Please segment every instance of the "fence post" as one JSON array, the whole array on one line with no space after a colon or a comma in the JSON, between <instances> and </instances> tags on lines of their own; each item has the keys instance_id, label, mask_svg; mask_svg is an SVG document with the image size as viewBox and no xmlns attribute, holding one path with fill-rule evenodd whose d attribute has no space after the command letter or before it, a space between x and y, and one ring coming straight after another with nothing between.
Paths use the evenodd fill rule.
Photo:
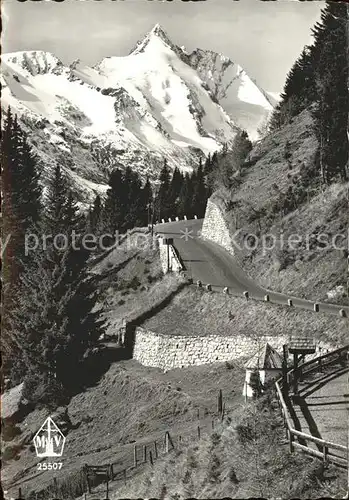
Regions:
<instances>
[{"instance_id":1,"label":"fence post","mask_svg":"<svg viewBox=\"0 0 349 500\"><path fill-rule=\"evenodd\" d=\"M136 468L138 464L137 463L137 445L134 445L134 467Z\"/></svg>"},{"instance_id":2,"label":"fence post","mask_svg":"<svg viewBox=\"0 0 349 500\"><path fill-rule=\"evenodd\" d=\"M86 463L84 466L85 473L87 484L88 489L88 493L91 493L91 487L89 473L88 469L88 465Z\"/></svg>"},{"instance_id":3,"label":"fence post","mask_svg":"<svg viewBox=\"0 0 349 500\"><path fill-rule=\"evenodd\" d=\"M165 438L165 453L168 453L169 451L169 445L168 434L166 431Z\"/></svg>"},{"instance_id":4,"label":"fence post","mask_svg":"<svg viewBox=\"0 0 349 500\"><path fill-rule=\"evenodd\" d=\"M218 405L217 403L218 408L217 409L219 414L223 413L222 412L223 406L223 400L222 391L220 388L218 396Z\"/></svg>"},{"instance_id":5,"label":"fence post","mask_svg":"<svg viewBox=\"0 0 349 500\"><path fill-rule=\"evenodd\" d=\"M55 477L53 478L54 490L55 496L58 497L58 487L57 478ZM20 496L19 498L21 498Z\"/></svg>"},{"instance_id":6,"label":"fence post","mask_svg":"<svg viewBox=\"0 0 349 500\"><path fill-rule=\"evenodd\" d=\"M149 460L152 467L154 465L152 452L150 449L149 454Z\"/></svg>"},{"instance_id":7,"label":"fence post","mask_svg":"<svg viewBox=\"0 0 349 500\"><path fill-rule=\"evenodd\" d=\"M106 490L106 500L110 499L109 498L109 481L107 478L106 488L107 492Z\"/></svg>"},{"instance_id":8,"label":"fence post","mask_svg":"<svg viewBox=\"0 0 349 500\"><path fill-rule=\"evenodd\" d=\"M147 459L147 447L145 444L143 447L143 463L146 463Z\"/></svg>"},{"instance_id":9,"label":"fence post","mask_svg":"<svg viewBox=\"0 0 349 500\"><path fill-rule=\"evenodd\" d=\"M293 453L294 449L293 444L293 435L291 431L291 429L289 429L289 449L290 453Z\"/></svg>"},{"instance_id":10,"label":"fence post","mask_svg":"<svg viewBox=\"0 0 349 500\"><path fill-rule=\"evenodd\" d=\"M225 411L225 403L224 401L221 415L221 421L223 422Z\"/></svg>"},{"instance_id":11,"label":"fence post","mask_svg":"<svg viewBox=\"0 0 349 500\"><path fill-rule=\"evenodd\" d=\"M201 431L200 426L197 427L198 438L200 441Z\"/></svg>"},{"instance_id":12,"label":"fence post","mask_svg":"<svg viewBox=\"0 0 349 500\"><path fill-rule=\"evenodd\" d=\"M323 446L323 463L325 467L327 465L328 455L328 448L325 443Z\"/></svg>"},{"instance_id":13,"label":"fence post","mask_svg":"<svg viewBox=\"0 0 349 500\"><path fill-rule=\"evenodd\" d=\"M213 431L214 429L214 420L211 421L212 429Z\"/></svg>"},{"instance_id":14,"label":"fence post","mask_svg":"<svg viewBox=\"0 0 349 500\"><path fill-rule=\"evenodd\" d=\"M22 492L21 488L19 488L18 493L18 498L21 499L22 499Z\"/></svg>"},{"instance_id":15,"label":"fence post","mask_svg":"<svg viewBox=\"0 0 349 500\"><path fill-rule=\"evenodd\" d=\"M124 478L124 483L126 486L127 480L127 471L125 468L123 472Z\"/></svg>"},{"instance_id":16,"label":"fence post","mask_svg":"<svg viewBox=\"0 0 349 500\"><path fill-rule=\"evenodd\" d=\"M197 408L197 419L200 420L200 410L201 409Z\"/></svg>"},{"instance_id":17,"label":"fence post","mask_svg":"<svg viewBox=\"0 0 349 500\"><path fill-rule=\"evenodd\" d=\"M114 469L113 464L110 464L110 480L113 481L114 477Z\"/></svg>"},{"instance_id":18,"label":"fence post","mask_svg":"<svg viewBox=\"0 0 349 500\"><path fill-rule=\"evenodd\" d=\"M156 459L158 458L158 454L157 443L155 439L154 444L154 449L155 457Z\"/></svg>"}]
</instances>

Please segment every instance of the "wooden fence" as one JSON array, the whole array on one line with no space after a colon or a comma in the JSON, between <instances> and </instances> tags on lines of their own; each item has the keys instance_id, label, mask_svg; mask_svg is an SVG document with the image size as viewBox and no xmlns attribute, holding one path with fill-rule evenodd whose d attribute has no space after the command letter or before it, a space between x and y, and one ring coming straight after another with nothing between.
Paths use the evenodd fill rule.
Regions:
<instances>
[{"instance_id":1,"label":"wooden fence","mask_svg":"<svg viewBox=\"0 0 349 500\"><path fill-rule=\"evenodd\" d=\"M292 453L295 449L299 449L308 454L322 459L325 464L330 463L340 466L346 467L348 463L348 459L337 456L330 452L330 450L336 450L348 454L348 447L322 439L300 431L295 429L290 414L289 410L292 405L292 401L288 393L290 385L293 381L295 376L301 380L307 375L316 372L322 371L324 367L339 363L344 367L348 364L349 345L343 347L298 366L296 370L292 369L287 372L286 379L281 378L275 382L275 387L280 409L283 417L286 434L289 444L289 448ZM315 444L318 449L311 448L306 444L309 442Z\"/></svg>"},{"instance_id":2,"label":"wooden fence","mask_svg":"<svg viewBox=\"0 0 349 500\"><path fill-rule=\"evenodd\" d=\"M166 431L163 439L150 441L145 444L134 444L132 460L132 466L115 469L118 464L114 463L96 466L85 464L83 471L86 479L87 489L88 493L92 494L92 488L102 483L106 483L106 499L108 498L109 490L109 483L112 481L123 481L125 485L134 475L139 467L148 464L153 466L155 461L162 455L163 456L175 449L185 446L194 440L193 438L200 440L205 431L213 432L218 424L223 422L227 412L222 392L223 391L219 389L217 399L217 412L214 418L206 418L206 426L200 422L200 413L198 408L197 413L198 424L184 434L179 434L175 436L171 436L170 432ZM205 409L204 418L207 416L207 409ZM192 434L195 433L195 438Z\"/></svg>"}]
</instances>

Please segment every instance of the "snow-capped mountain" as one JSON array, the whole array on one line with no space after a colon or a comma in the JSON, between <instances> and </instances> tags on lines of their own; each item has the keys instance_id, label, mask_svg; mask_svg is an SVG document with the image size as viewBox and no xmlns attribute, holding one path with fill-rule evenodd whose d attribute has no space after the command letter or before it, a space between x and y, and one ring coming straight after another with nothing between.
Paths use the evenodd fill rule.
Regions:
<instances>
[{"instance_id":1,"label":"snow-capped mountain","mask_svg":"<svg viewBox=\"0 0 349 500\"><path fill-rule=\"evenodd\" d=\"M53 54L41 51L25 51L2 55L2 107L10 106L18 116L30 140L46 167L45 173L48 177L55 162L60 162L73 182L82 202L90 202L97 192L104 194L109 173L113 167L130 165L144 176L155 179L166 157L170 167L178 166L182 171L191 170L200 156L212 153L233 140L238 126L246 128L249 105L260 111L260 121L270 111L271 105L266 96L241 69L235 78L229 69L237 66L213 52L199 50L191 54L173 44L160 26L156 25L136 46L127 57L107 57L93 67L82 66L77 60L67 67Z\"/></svg>"},{"instance_id":2,"label":"snow-capped mountain","mask_svg":"<svg viewBox=\"0 0 349 500\"><path fill-rule=\"evenodd\" d=\"M259 87L255 81L246 73L242 67L223 55L210 51L198 49L187 56L188 63L196 70L199 75L207 84L213 96L223 107L229 116L233 117L236 124L247 131L252 141L257 140L259 136L258 129L263 128L267 121L276 103L275 99Z\"/></svg>"}]
</instances>

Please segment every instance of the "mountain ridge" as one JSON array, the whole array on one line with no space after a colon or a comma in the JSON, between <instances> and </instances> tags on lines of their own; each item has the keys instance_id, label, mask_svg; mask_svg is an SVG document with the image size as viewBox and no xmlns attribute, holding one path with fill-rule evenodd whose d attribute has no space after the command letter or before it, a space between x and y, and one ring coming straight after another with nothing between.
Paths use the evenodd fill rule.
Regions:
<instances>
[{"instance_id":1,"label":"mountain ridge","mask_svg":"<svg viewBox=\"0 0 349 500\"><path fill-rule=\"evenodd\" d=\"M191 171L198 163L199 157L205 156L232 142L240 125L239 118L226 111L223 101L225 92L236 93L235 102L245 115L256 105L239 100L238 93L246 100L246 89L233 87L225 75L225 67L238 66L224 56L199 49L190 54L173 43L158 23L136 45L128 56L105 58L92 67L82 65L79 60L65 66L53 53L42 51L22 51L2 55L3 108L9 106L19 115L20 123L28 134L30 142L49 170L58 161L62 163L83 203L90 203L97 193L104 194L107 187L108 176L112 168L130 165L144 178L156 179L165 157L171 169L177 166L183 171ZM265 105L258 119L263 121L270 110L267 101ZM213 71L216 60L226 61L224 65ZM263 92L256 96L263 102Z\"/></svg>"}]
</instances>

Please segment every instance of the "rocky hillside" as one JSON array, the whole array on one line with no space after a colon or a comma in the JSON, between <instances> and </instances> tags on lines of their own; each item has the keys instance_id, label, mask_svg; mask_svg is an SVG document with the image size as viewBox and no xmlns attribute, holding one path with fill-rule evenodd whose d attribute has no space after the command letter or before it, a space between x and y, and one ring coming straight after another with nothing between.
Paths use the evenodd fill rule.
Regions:
<instances>
[{"instance_id":1,"label":"rocky hillside","mask_svg":"<svg viewBox=\"0 0 349 500\"><path fill-rule=\"evenodd\" d=\"M241 68L223 56L212 52L199 50L190 54L172 43L160 26L156 25L136 46L127 57L107 57L93 67L83 67L78 60L67 66L51 53L39 51L26 51L2 55L2 108L10 106L19 116L21 123L44 166L44 179L49 176L53 165L58 162L65 168L82 202L89 202L96 193L104 194L109 171L114 167L131 166L144 177L156 178L165 157L171 168L178 167L183 171L190 171L198 162L198 158L220 149L223 143L231 143L239 126L244 126L253 136L272 109L271 99L253 82Z\"/></svg>"},{"instance_id":2,"label":"rocky hillside","mask_svg":"<svg viewBox=\"0 0 349 500\"><path fill-rule=\"evenodd\" d=\"M289 124L278 131L268 135L255 146L241 172L237 177L237 184L231 193L217 192L214 199L223 209L229 225L231 235L236 243L235 252L242 266L255 279L266 288L301 296L316 300L329 300L346 303L345 292L347 266L349 197L347 184L320 185L315 165L317 148L317 142L312 130L312 118L306 109Z\"/></svg>"}]
</instances>

